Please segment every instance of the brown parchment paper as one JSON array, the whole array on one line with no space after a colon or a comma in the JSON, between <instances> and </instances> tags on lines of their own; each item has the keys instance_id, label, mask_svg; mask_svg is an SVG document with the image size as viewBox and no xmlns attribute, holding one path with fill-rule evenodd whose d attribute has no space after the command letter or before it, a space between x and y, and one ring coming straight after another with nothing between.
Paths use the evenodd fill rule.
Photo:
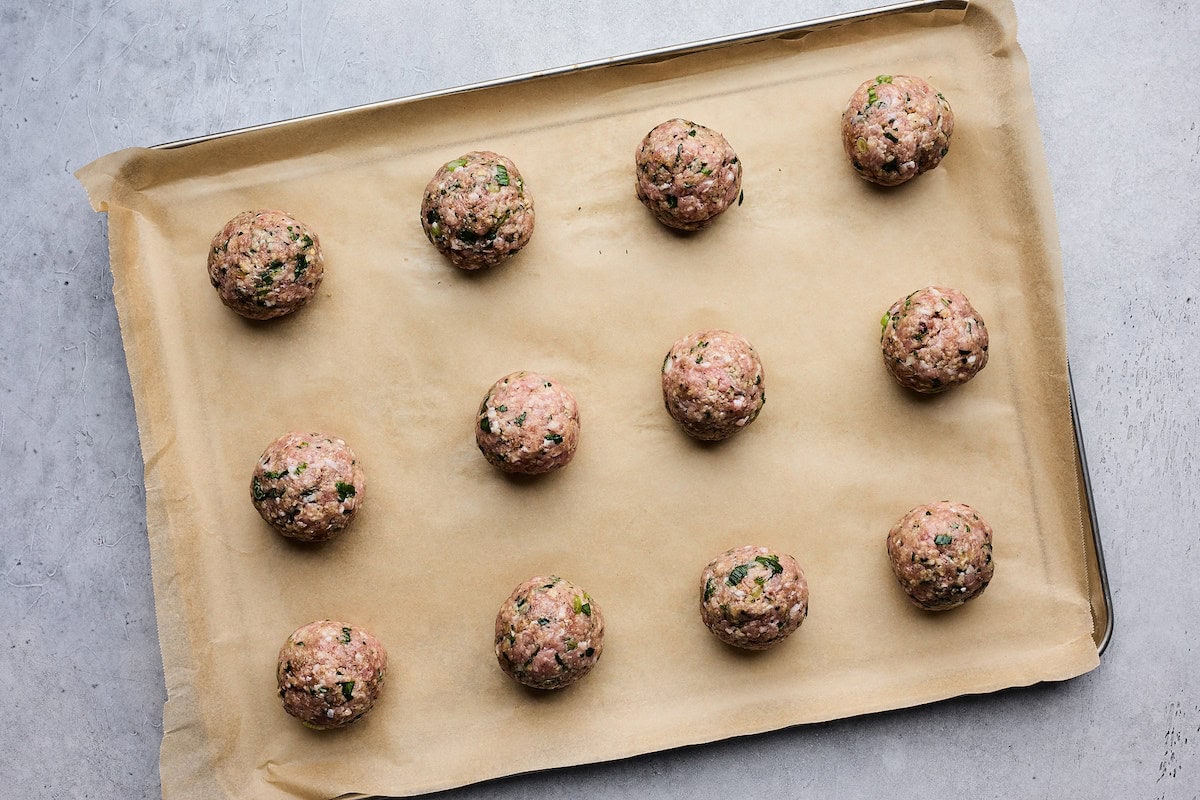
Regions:
<instances>
[{"instance_id":1,"label":"brown parchment paper","mask_svg":"<svg viewBox=\"0 0 1200 800\"><path fill-rule=\"evenodd\" d=\"M161 752L165 798L327 798L347 793L408 795L528 770L576 764L1078 675L1095 665L1066 375L1061 273L1052 207L1028 81L1009 0L986 0L957 13L912 14L775 41L351 113L168 151L122 150L80 170L96 209L109 212L112 270L144 454L155 594L168 694ZM531 245L507 265L481 275L455 270L426 242L417 218L422 188L440 164L478 147L512 156L537 201L537 226ZM346 537L322 547L296 547L270 531L250 506L247 485L256 456L271 438L291 428L334 431L352 443L367 471L368 500ZM283 207L317 228L328 270L317 301L289 319L252 325L223 308L206 280L208 240L237 211ZM558 694L527 692L499 672L492 653L493 614L516 582L552 572L585 586L607 614L605 655L589 678ZM883 72L927 76L952 100L959 123L943 166L902 188L880 191L858 179L840 151L839 114L857 82ZM392 666L383 700L363 722L337 733L311 732L283 713L274 686L275 653L296 626L326 616L366 626L388 646ZM677 236L658 225L633 197L633 150L652 125L678 115L722 130L745 162L745 203L698 236ZM972 503L995 527L996 578L982 598L952 613L924 614L910 606L892 579L883 546L887 530L910 506L944 497ZM747 335L764 359L769 402L753 428L720 446L697 446L663 412L658 369L672 340L702 326L723 326ZM991 332L991 363L969 386L922 400L894 386L879 358L879 317L894 299L928 283L961 287L985 317ZM719 644L698 621L698 573L712 555L750 541L797 556L811 581L811 617L795 636L768 653L745 654ZM493 379L522 367L551 373L574 390L583 413L582 445L569 469L534 481L509 481L486 465L473 444L474 409Z\"/></svg>"}]
</instances>

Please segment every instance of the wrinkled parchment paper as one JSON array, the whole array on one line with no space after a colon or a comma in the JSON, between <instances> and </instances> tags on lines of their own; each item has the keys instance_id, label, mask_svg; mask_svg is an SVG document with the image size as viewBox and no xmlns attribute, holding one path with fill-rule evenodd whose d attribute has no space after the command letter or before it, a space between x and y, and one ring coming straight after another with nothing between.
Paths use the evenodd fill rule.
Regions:
<instances>
[{"instance_id":1,"label":"wrinkled parchment paper","mask_svg":"<svg viewBox=\"0 0 1200 800\"><path fill-rule=\"evenodd\" d=\"M109 212L112 271L143 446L156 604L168 691L161 765L165 798L327 798L347 793L407 795L522 771L576 764L1072 676L1096 667L1066 376L1061 272L1052 206L1027 75L1009 0L987 0L962 12L907 15L771 42L351 113L168 151L122 150L80 170L96 209ZM533 243L509 264L482 275L455 270L425 240L417 217L423 187L439 165L477 147L513 157L538 204ZM368 500L346 537L323 547L296 547L269 530L250 505L247 485L256 456L273 437L291 428L331 431L351 442L367 471ZM288 319L253 325L223 308L206 278L208 240L236 212L283 207L315 227L325 248L327 275L316 302ZM550 572L585 586L609 622L605 655L589 678L559 694L527 692L499 672L492 651L493 615L514 584ZM842 154L838 131L842 106L859 81L883 72L926 76L952 100L959 126L942 167L899 189L879 190L858 179ZM323 616L365 625L387 645L392 666L382 702L358 725L333 733L309 732L282 711L274 686L275 653L290 630ZM633 197L633 151L646 130L676 115L722 130L745 162L745 202L704 233L681 237L659 226ZM707 325L743 332L763 355L769 398L761 418L741 436L715 447L688 440L662 409L658 368L674 338ZM952 613L925 614L910 606L890 574L883 541L890 525L912 506L944 497L971 503L995 526L996 577L982 598ZM879 317L894 299L928 283L960 287L974 302L991 330L991 363L970 385L926 400L898 389L880 363ZM794 553L811 581L811 617L796 635L770 652L744 655L718 643L698 620L698 574L712 555L747 542ZM575 390L584 420L581 446L570 468L536 481L508 481L486 464L473 445L474 410L492 380L517 368L548 372Z\"/></svg>"}]
</instances>

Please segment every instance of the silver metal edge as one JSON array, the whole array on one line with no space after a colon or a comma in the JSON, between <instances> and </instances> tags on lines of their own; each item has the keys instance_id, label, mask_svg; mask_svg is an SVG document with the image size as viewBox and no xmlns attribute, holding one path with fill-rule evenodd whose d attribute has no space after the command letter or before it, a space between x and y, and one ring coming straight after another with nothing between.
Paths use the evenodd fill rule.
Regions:
<instances>
[{"instance_id":1,"label":"silver metal edge","mask_svg":"<svg viewBox=\"0 0 1200 800\"><path fill-rule=\"evenodd\" d=\"M1110 585L1107 573L1094 499L1083 434L1078 411L1072 371L1068 362L1068 376L1071 411L1078 456L1080 462L1084 493L1086 499L1087 511L1090 519L1095 552L1103 595L1107 610L1105 631L1098 646L1098 655L1103 656L1112 639L1114 628L1114 612Z\"/></svg>"},{"instance_id":2,"label":"silver metal edge","mask_svg":"<svg viewBox=\"0 0 1200 800\"><path fill-rule=\"evenodd\" d=\"M153 145L150 149L164 150L175 149L231 136L361 111L386 108L433 98L510 85L545 77L558 76L605 67L626 65L703 51L731 45L761 41L793 34L809 32L853 22L901 13L928 12L939 10L966 10L970 0L909 0L903 2L762 29L579 63L443 89L280 120Z\"/></svg>"}]
</instances>

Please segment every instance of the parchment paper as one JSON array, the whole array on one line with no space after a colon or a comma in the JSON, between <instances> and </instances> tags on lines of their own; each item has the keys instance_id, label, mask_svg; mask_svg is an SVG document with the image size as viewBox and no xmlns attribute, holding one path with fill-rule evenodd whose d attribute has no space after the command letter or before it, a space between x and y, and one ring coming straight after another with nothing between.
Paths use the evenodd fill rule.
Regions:
<instances>
[{"instance_id":1,"label":"parchment paper","mask_svg":"<svg viewBox=\"0 0 1200 800\"><path fill-rule=\"evenodd\" d=\"M1078 675L1095 665L1066 378L1061 270L1047 176L1011 3L989 0L962 12L909 15L777 41L370 110L168 151L122 150L80 170L96 209L109 213L112 270L144 454L154 586L168 692L161 765L165 798L326 798L346 793L408 795L512 773L587 762ZM512 156L537 201L533 243L509 264L482 275L453 269L425 240L417 217L423 187L439 165L477 147ZM251 508L246 484L264 444L291 428L333 431L352 443L367 471L368 500L347 536L324 547L296 547L272 532ZM248 324L223 307L206 280L208 240L234 213L261 206L288 209L320 232L328 269L319 297L304 311L271 324ZM605 655L587 680L554 695L524 690L499 672L491 649L494 612L516 582L553 572L587 587L609 622ZM959 123L943 166L900 189L880 191L859 180L843 156L837 131L843 104L860 80L884 72L926 76L952 100ZM296 626L326 616L363 625L385 642L393 664L382 702L361 723L336 733L309 732L282 711L274 686L275 653ZM633 197L633 151L647 129L676 115L722 130L745 162L745 202L704 233L681 237L659 226ZM982 598L950 614L925 614L911 607L891 577L883 542L890 525L914 504L945 498L972 503L995 527L996 578ZM705 325L743 332L763 356L769 401L754 427L720 446L697 446L663 412L658 368L673 339ZM796 635L770 652L746 655L720 644L698 621L698 572L720 550L753 541L794 553L811 581L811 617ZM926 400L900 390L882 368L878 318L894 299L928 283L962 288L988 321L992 361L969 386ZM474 409L493 379L523 367L553 374L576 392L584 421L581 446L570 468L536 481L508 481L485 463L473 444Z\"/></svg>"}]
</instances>

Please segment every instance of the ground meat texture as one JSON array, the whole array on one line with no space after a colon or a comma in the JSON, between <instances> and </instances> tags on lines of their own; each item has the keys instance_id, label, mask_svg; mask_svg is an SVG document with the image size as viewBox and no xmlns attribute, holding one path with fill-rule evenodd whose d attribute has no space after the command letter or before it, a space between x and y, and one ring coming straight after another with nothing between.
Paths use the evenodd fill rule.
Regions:
<instances>
[{"instance_id":1,"label":"ground meat texture","mask_svg":"<svg viewBox=\"0 0 1200 800\"><path fill-rule=\"evenodd\" d=\"M636 195L661 223L673 228L692 231L707 226L736 201L740 201L742 166L736 154L722 134L684 119L672 119L657 126L643 138L636 154Z\"/></svg>"},{"instance_id":2,"label":"ground meat texture","mask_svg":"<svg viewBox=\"0 0 1200 800\"><path fill-rule=\"evenodd\" d=\"M861 177L878 184L889 186L901 184L924 172L934 169L946 154L954 127L954 114L947 100L927 82L917 77L881 75L861 84L851 97L842 116L842 140L848 158Z\"/></svg>"},{"instance_id":3,"label":"ground meat texture","mask_svg":"<svg viewBox=\"0 0 1200 800\"><path fill-rule=\"evenodd\" d=\"M381 693L387 668L387 653L377 638L361 628L340 622L322 620L302 626L289 636L280 651L277 668L278 689L285 711L301 720L308 728L321 729L342 727L359 719L373 707Z\"/></svg>"},{"instance_id":4,"label":"ground meat texture","mask_svg":"<svg viewBox=\"0 0 1200 800\"><path fill-rule=\"evenodd\" d=\"M885 365L899 383L921 393L937 393L967 382L983 369L988 360L989 335L983 320L963 294L953 289L931 286L914 292L894 303L881 319L882 330L881 345Z\"/></svg>"},{"instance_id":5,"label":"ground meat texture","mask_svg":"<svg viewBox=\"0 0 1200 800\"><path fill-rule=\"evenodd\" d=\"M244 317L261 320L282 316L300 308L314 296L323 278L324 263L317 234L309 227L285 212L276 210L245 211L230 220L212 241L208 258L209 279L224 304Z\"/></svg>"},{"instance_id":6,"label":"ground meat texture","mask_svg":"<svg viewBox=\"0 0 1200 800\"><path fill-rule=\"evenodd\" d=\"M555 379L538 373L519 371L501 378L488 391L481 403L477 416L475 433L477 445L489 463L506 472L522 474L541 474L566 466L574 456L580 436L580 417L576 400L570 391Z\"/></svg>"},{"instance_id":7,"label":"ground meat texture","mask_svg":"<svg viewBox=\"0 0 1200 800\"><path fill-rule=\"evenodd\" d=\"M250 487L252 502L262 517L286 536L309 542L324 541L334 537L348 525L363 501L365 492L365 477L353 451L342 439L320 433L289 432L272 442L264 451L255 467Z\"/></svg>"},{"instance_id":8,"label":"ground meat texture","mask_svg":"<svg viewBox=\"0 0 1200 800\"><path fill-rule=\"evenodd\" d=\"M662 365L662 387L666 409L691 437L703 440L723 440L743 429L757 418L765 402L765 389L763 367L758 355L746 339L737 334L717 329L710 329L684 336L673 344Z\"/></svg>"},{"instance_id":9,"label":"ground meat texture","mask_svg":"<svg viewBox=\"0 0 1200 800\"><path fill-rule=\"evenodd\" d=\"M700 583L700 606L702 619L711 632L725 643L746 649L761 650L775 645L798 629L808 615L808 585L802 570L792 556L756 546L743 546L723 553L708 564L702 573Z\"/></svg>"},{"instance_id":10,"label":"ground meat texture","mask_svg":"<svg viewBox=\"0 0 1200 800\"><path fill-rule=\"evenodd\" d=\"M589 594L571 582L556 576L537 576L519 585L501 606L495 621L495 653L502 670L522 684L538 689L557 689L572 684L588 673L599 660L603 649L604 621L600 608Z\"/></svg>"},{"instance_id":11,"label":"ground meat texture","mask_svg":"<svg viewBox=\"0 0 1200 800\"><path fill-rule=\"evenodd\" d=\"M926 610L946 610L959 606L982 593L993 577L992 528L967 504L942 501L913 508L890 531L887 538L887 551L896 578L914 604Z\"/></svg>"},{"instance_id":12,"label":"ground meat texture","mask_svg":"<svg viewBox=\"0 0 1200 800\"><path fill-rule=\"evenodd\" d=\"M522 249L530 240L534 226L534 205L520 173L510 159L489 151L473 151L442 166L426 187L421 209L421 222L429 240L458 267L471 270L494 266Z\"/></svg>"}]
</instances>

